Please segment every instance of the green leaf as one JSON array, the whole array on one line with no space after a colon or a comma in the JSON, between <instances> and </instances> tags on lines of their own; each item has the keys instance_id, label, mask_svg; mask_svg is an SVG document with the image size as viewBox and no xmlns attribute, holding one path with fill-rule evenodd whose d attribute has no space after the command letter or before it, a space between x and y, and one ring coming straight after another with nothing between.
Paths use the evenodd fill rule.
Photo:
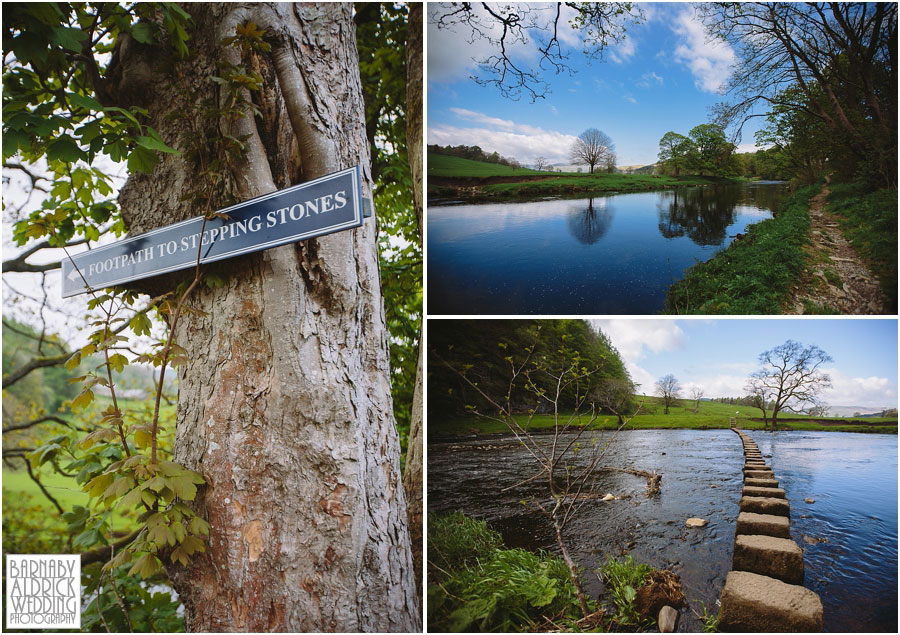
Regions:
<instances>
[{"instance_id":1,"label":"green leaf","mask_svg":"<svg viewBox=\"0 0 900 635\"><path fill-rule=\"evenodd\" d=\"M180 154L177 150L167 145L161 139L145 136L138 136L135 141L138 145L148 149L173 154Z\"/></svg>"},{"instance_id":2,"label":"green leaf","mask_svg":"<svg viewBox=\"0 0 900 635\"><path fill-rule=\"evenodd\" d=\"M145 22L139 22L131 26L131 36L138 42L144 44L153 44L155 40L155 28L151 23Z\"/></svg>"},{"instance_id":3,"label":"green leaf","mask_svg":"<svg viewBox=\"0 0 900 635\"><path fill-rule=\"evenodd\" d=\"M68 101L82 108L92 111L100 111L104 108L97 100L90 96L74 93L66 93L66 97ZM89 141L90 139L84 140Z\"/></svg>"},{"instance_id":4,"label":"green leaf","mask_svg":"<svg viewBox=\"0 0 900 635\"><path fill-rule=\"evenodd\" d=\"M176 495L183 500L192 500L196 495L197 490L193 483L190 475L186 475L184 476L172 477L170 481L171 486Z\"/></svg>"},{"instance_id":5,"label":"green leaf","mask_svg":"<svg viewBox=\"0 0 900 635\"><path fill-rule=\"evenodd\" d=\"M78 409L86 407L93 401L94 396L92 390L85 390L73 399L71 405L72 409Z\"/></svg>"},{"instance_id":6,"label":"green leaf","mask_svg":"<svg viewBox=\"0 0 900 635\"><path fill-rule=\"evenodd\" d=\"M110 356L108 362L111 369L115 372L121 372L124 368L129 362L127 358L121 354L117 353Z\"/></svg>"},{"instance_id":7,"label":"green leaf","mask_svg":"<svg viewBox=\"0 0 900 635\"><path fill-rule=\"evenodd\" d=\"M156 557L149 553L145 553L138 559L129 571L129 575L140 575L142 579L147 579L159 571L161 567L161 563Z\"/></svg>"},{"instance_id":8,"label":"green leaf","mask_svg":"<svg viewBox=\"0 0 900 635\"><path fill-rule=\"evenodd\" d=\"M81 29L72 27L60 27L52 29L53 33L50 40L55 44L74 52L81 52L82 48L82 41L88 37Z\"/></svg>"},{"instance_id":9,"label":"green leaf","mask_svg":"<svg viewBox=\"0 0 900 635\"><path fill-rule=\"evenodd\" d=\"M129 322L129 326L136 335L149 335L152 323L146 313L141 312L134 315Z\"/></svg>"},{"instance_id":10,"label":"green leaf","mask_svg":"<svg viewBox=\"0 0 900 635\"><path fill-rule=\"evenodd\" d=\"M134 428L134 439L136 444L139 449L150 447L152 440L151 434L143 427Z\"/></svg>"},{"instance_id":11,"label":"green leaf","mask_svg":"<svg viewBox=\"0 0 900 635\"><path fill-rule=\"evenodd\" d=\"M67 135L62 135L52 142L47 148L47 160L58 160L67 163L73 163L85 157L85 153L81 149L73 138Z\"/></svg>"},{"instance_id":12,"label":"green leaf","mask_svg":"<svg viewBox=\"0 0 900 635\"><path fill-rule=\"evenodd\" d=\"M155 152L139 145L137 145L128 156L127 165L129 171L133 173L140 171L149 174L151 173L158 162L158 158Z\"/></svg>"}]
</instances>

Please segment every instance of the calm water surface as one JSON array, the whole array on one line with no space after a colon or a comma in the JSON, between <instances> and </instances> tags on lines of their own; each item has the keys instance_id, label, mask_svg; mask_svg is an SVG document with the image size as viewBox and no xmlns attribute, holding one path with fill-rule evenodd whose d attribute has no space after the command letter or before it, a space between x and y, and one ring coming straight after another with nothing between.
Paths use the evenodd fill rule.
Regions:
<instances>
[{"instance_id":1,"label":"calm water surface","mask_svg":"<svg viewBox=\"0 0 900 635\"><path fill-rule=\"evenodd\" d=\"M586 313L599 314L653 314L663 310L666 289L697 261L705 261L732 242L734 236L749 225L770 217L776 211L786 187L773 183L698 187L654 192L598 196L591 198L428 207L428 312L438 314Z\"/></svg>"},{"instance_id":2,"label":"calm water surface","mask_svg":"<svg viewBox=\"0 0 900 635\"><path fill-rule=\"evenodd\" d=\"M727 430L644 430L622 432L607 456L606 465L658 471L663 476L659 495L647 499L644 479L624 474L606 474L599 479L597 490L626 498L587 505L567 528L566 540L574 559L584 568L585 589L596 598L605 589L594 572L608 555L632 554L637 560L677 572L691 608L682 610L678 630L684 632L703 629L692 610L702 614L703 606L714 613L730 565L741 484L742 453L738 436ZM768 459L790 502L792 536L804 550L805 586L820 594L825 609L825 631L897 631L897 436L809 432L750 433ZM428 446L428 511L448 512L456 509L485 520L504 535L507 545L557 550L551 528L542 517L527 510L518 502L542 491L535 483L504 492L500 491L534 474L532 459L512 439L505 438ZM703 529L687 529L683 521L696 515L710 521ZM804 498L814 498L815 504L804 504Z\"/></svg>"}]
</instances>

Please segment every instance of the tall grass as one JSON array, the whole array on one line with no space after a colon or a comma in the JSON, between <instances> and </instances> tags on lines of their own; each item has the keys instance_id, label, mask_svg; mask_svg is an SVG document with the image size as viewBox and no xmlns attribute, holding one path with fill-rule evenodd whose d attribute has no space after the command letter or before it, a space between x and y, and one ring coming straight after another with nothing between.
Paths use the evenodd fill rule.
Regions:
<instances>
[{"instance_id":1,"label":"tall grass","mask_svg":"<svg viewBox=\"0 0 900 635\"><path fill-rule=\"evenodd\" d=\"M543 616L571 621L580 616L580 608L567 568L561 559L520 549L505 549L499 534L489 529L484 522L469 518L459 512L443 516L428 514L428 625L430 631L479 632L497 631L502 632L530 631Z\"/></svg>"},{"instance_id":2,"label":"tall grass","mask_svg":"<svg viewBox=\"0 0 900 635\"><path fill-rule=\"evenodd\" d=\"M828 210L839 216L844 234L859 254L864 258L878 278L888 303L888 313L897 313L897 302L898 264L897 260L898 246L897 238L898 224L897 210L898 202L898 189L882 189L875 191L868 191L858 184L829 184Z\"/></svg>"},{"instance_id":3,"label":"tall grass","mask_svg":"<svg viewBox=\"0 0 900 635\"><path fill-rule=\"evenodd\" d=\"M808 243L809 219L809 199L820 190L819 186L810 186L800 190L782 206L774 218L749 226L746 236L704 263L699 263L688 269L684 278L671 286L667 293L666 312L684 314L780 314L791 287L802 271L805 261L803 246Z\"/></svg>"}]
</instances>

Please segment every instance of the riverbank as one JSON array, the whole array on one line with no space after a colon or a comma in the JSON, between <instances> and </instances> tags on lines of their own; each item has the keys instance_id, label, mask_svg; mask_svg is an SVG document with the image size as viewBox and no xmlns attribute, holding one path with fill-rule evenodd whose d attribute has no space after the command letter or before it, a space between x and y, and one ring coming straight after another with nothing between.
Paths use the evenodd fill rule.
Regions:
<instances>
[{"instance_id":1,"label":"riverbank","mask_svg":"<svg viewBox=\"0 0 900 635\"><path fill-rule=\"evenodd\" d=\"M837 417L833 418L801 418L793 416L779 418L777 431L819 431L861 433L898 434L898 418L878 418L874 417L858 418ZM482 436L493 436L510 434L506 424L497 421L469 416L458 416L439 419L429 418L428 442L451 441L458 438L476 438ZM638 415L629 421L625 429L688 429L701 430L730 428L729 417L722 415L682 412L673 407L669 415L657 414ZM518 423L534 434L544 434L552 432L555 424L552 415L535 415L529 424L527 415L516 416ZM771 424L765 424L760 413L754 415L749 413L735 417L738 427L748 430L772 430ZM592 427L597 430L614 431L618 426L617 418L613 416L601 416ZM578 420L575 425L582 421L587 424L587 417Z\"/></svg>"},{"instance_id":2,"label":"riverbank","mask_svg":"<svg viewBox=\"0 0 900 635\"><path fill-rule=\"evenodd\" d=\"M691 175L675 177L667 175L602 173L561 173L545 172L500 166L440 155L428 154L428 203L436 204L463 201L467 202L504 201L526 201L548 196L644 192L671 189L681 187L739 183L747 180Z\"/></svg>"},{"instance_id":3,"label":"riverbank","mask_svg":"<svg viewBox=\"0 0 900 635\"><path fill-rule=\"evenodd\" d=\"M745 235L708 261L694 265L667 292L665 313L678 314L891 314L897 307L897 190L881 190L868 193L853 185L832 183L826 190L821 183L800 189L782 207L774 217L749 227Z\"/></svg>"}]
</instances>

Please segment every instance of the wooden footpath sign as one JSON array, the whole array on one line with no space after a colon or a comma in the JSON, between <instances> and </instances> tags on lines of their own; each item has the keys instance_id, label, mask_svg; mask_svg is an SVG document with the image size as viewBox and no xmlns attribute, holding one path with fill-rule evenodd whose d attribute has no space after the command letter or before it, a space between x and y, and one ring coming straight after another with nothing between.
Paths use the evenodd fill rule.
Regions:
<instances>
[{"instance_id":1,"label":"wooden footpath sign","mask_svg":"<svg viewBox=\"0 0 900 635\"><path fill-rule=\"evenodd\" d=\"M160 228L79 254L62 261L62 297L68 297L98 289L193 267L197 262L199 252L201 265L360 226L364 217L370 215L367 204L362 197L359 165L317 179L258 197L218 211L227 216L228 220L216 217L205 222L201 216Z\"/></svg>"}]
</instances>

